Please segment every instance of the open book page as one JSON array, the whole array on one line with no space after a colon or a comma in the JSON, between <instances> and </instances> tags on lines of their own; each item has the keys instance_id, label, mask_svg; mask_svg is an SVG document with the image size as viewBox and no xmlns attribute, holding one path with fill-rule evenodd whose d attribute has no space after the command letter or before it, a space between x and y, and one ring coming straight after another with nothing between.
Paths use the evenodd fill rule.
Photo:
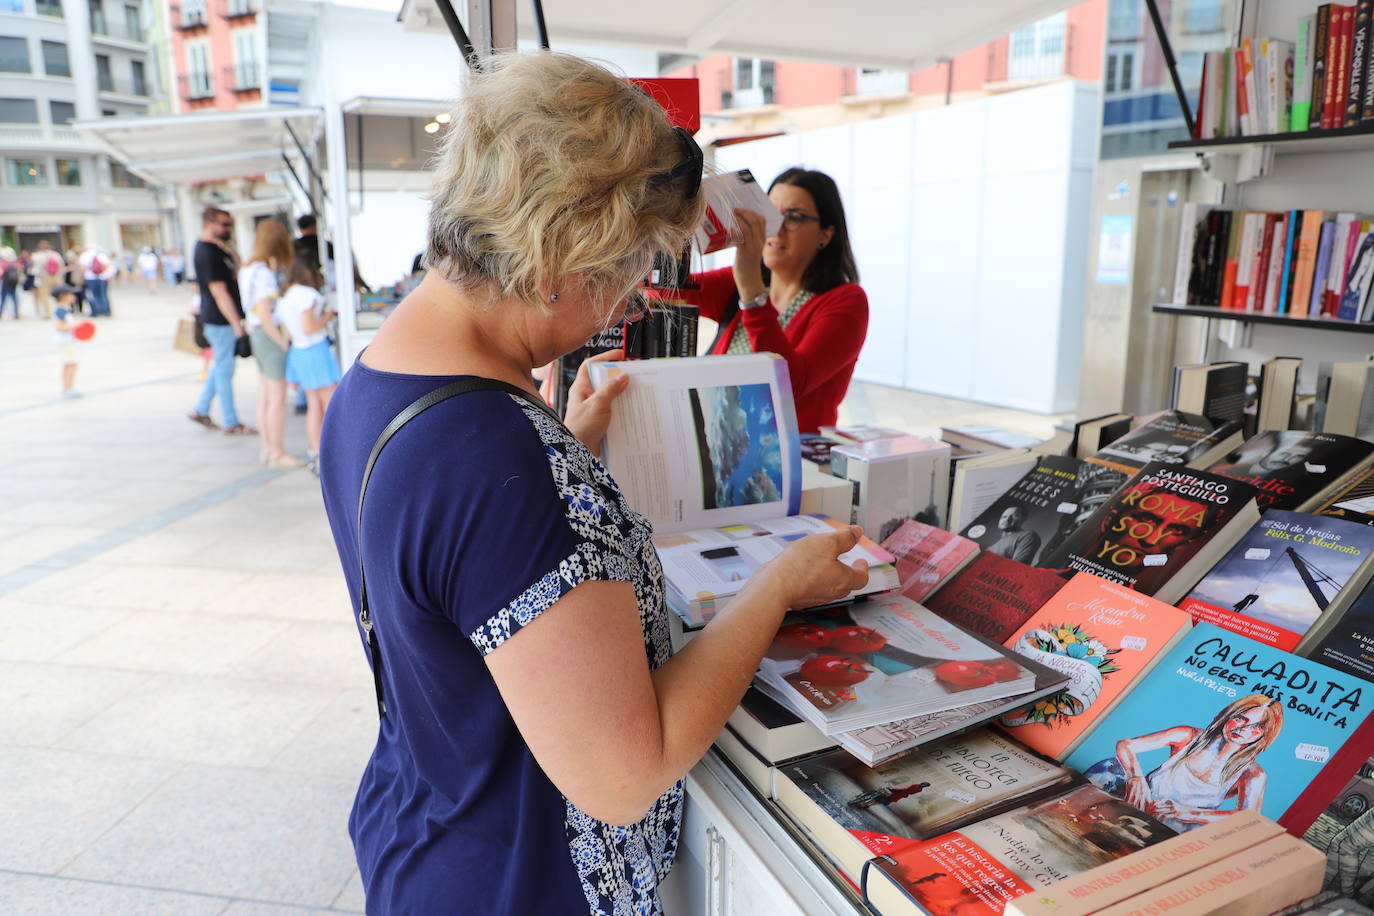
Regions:
<instances>
[{"instance_id":1,"label":"open book page","mask_svg":"<svg viewBox=\"0 0 1374 916\"><path fill-rule=\"evenodd\" d=\"M634 509L647 517L657 533L674 532L774 519L799 513L801 498L800 438L786 361L772 354L589 363L590 380L596 389L621 373L632 376L628 389L616 400L612 420L602 447L602 459Z\"/></svg>"}]
</instances>

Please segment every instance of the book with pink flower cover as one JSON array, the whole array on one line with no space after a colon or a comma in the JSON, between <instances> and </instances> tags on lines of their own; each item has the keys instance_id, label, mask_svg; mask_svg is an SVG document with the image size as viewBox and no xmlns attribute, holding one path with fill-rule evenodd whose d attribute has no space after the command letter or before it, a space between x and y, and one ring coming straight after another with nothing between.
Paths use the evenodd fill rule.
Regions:
<instances>
[{"instance_id":1,"label":"book with pink flower cover","mask_svg":"<svg viewBox=\"0 0 1374 916\"><path fill-rule=\"evenodd\" d=\"M1190 614L1138 592L1085 573L1078 573L1004 644L1013 651L1070 676L1068 688L1000 718L999 724L1030 748L1063 761L1090 731L1192 626Z\"/></svg>"}]
</instances>

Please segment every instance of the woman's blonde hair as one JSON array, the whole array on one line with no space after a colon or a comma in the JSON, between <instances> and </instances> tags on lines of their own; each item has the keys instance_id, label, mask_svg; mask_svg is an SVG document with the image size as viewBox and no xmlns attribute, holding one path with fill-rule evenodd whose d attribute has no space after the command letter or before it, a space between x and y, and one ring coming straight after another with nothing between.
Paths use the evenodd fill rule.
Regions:
<instances>
[{"instance_id":1,"label":"woman's blonde hair","mask_svg":"<svg viewBox=\"0 0 1374 916\"><path fill-rule=\"evenodd\" d=\"M1264 709L1263 732L1259 739L1236 752L1222 767L1222 780L1228 783L1254 762L1255 758L1272 744L1282 727L1284 714L1281 702L1264 694L1252 694L1236 699L1225 707L1189 742L1185 745L1178 757L1179 765L1184 765L1189 757L1205 748L1223 736L1227 725L1231 720L1257 708Z\"/></svg>"},{"instance_id":2,"label":"woman's blonde hair","mask_svg":"<svg viewBox=\"0 0 1374 916\"><path fill-rule=\"evenodd\" d=\"M256 227L253 251L247 263L261 262L267 264L275 263L276 269L286 271L293 261L294 251L292 239L286 227L276 219L268 218L260 221Z\"/></svg>"},{"instance_id":3,"label":"woman's blonde hair","mask_svg":"<svg viewBox=\"0 0 1374 916\"><path fill-rule=\"evenodd\" d=\"M595 64L563 53L538 52L499 54L468 78L434 163L436 178L429 221L426 265L457 286L485 292L490 298L512 297L543 309L562 284L579 283L612 321L623 301L646 279L658 254L676 255L703 215L703 195L685 199L687 179L665 180L663 175L685 160L684 149L661 108L646 92Z\"/></svg>"}]
</instances>

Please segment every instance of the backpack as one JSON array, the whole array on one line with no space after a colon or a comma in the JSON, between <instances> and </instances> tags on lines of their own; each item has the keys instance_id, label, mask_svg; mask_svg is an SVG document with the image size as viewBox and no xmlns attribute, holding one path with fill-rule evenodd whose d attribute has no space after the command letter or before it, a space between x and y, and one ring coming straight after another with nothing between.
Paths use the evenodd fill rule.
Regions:
<instances>
[{"instance_id":1,"label":"backpack","mask_svg":"<svg viewBox=\"0 0 1374 916\"><path fill-rule=\"evenodd\" d=\"M105 272L108 265L97 255L93 257L88 269L98 277Z\"/></svg>"},{"instance_id":2,"label":"backpack","mask_svg":"<svg viewBox=\"0 0 1374 916\"><path fill-rule=\"evenodd\" d=\"M10 264L5 267L3 275L3 284L7 286L18 286L20 279L20 272L14 264Z\"/></svg>"},{"instance_id":3,"label":"backpack","mask_svg":"<svg viewBox=\"0 0 1374 916\"><path fill-rule=\"evenodd\" d=\"M51 276L56 276L59 272L59 267L57 258L53 255L49 255L46 260L46 265L45 269L47 274Z\"/></svg>"}]
</instances>

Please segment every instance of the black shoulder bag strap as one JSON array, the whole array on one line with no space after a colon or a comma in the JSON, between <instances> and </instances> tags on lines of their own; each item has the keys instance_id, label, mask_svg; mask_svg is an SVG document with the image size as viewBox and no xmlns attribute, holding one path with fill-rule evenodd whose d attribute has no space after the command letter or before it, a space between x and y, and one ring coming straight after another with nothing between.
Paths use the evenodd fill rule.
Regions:
<instances>
[{"instance_id":1,"label":"black shoulder bag strap","mask_svg":"<svg viewBox=\"0 0 1374 916\"><path fill-rule=\"evenodd\" d=\"M385 446L400 429L426 410L453 397L475 391L494 390L507 392L541 409L556 421L557 417L541 400L521 388L499 380L472 377L459 380L440 387L417 399L397 414L378 436L368 458L362 479L358 501L357 543L360 591L358 621L363 633L370 657L379 714L382 718L386 714L382 682L382 658L377 635L375 631L366 588L363 540L363 507L369 479L379 455Z\"/></svg>"},{"instance_id":2,"label":"black shoulder bag strap","mask_svg":"<svg viewBox=\"0 0 1374 916\"><path fill-rule=\"evenodd\" d=\"M706 353L714 355L724 336L731 330L730 326L740 311L740 296L737 289L732 295L723 312L719 321L717 333Z\"/></svg>"}]
</instances>

